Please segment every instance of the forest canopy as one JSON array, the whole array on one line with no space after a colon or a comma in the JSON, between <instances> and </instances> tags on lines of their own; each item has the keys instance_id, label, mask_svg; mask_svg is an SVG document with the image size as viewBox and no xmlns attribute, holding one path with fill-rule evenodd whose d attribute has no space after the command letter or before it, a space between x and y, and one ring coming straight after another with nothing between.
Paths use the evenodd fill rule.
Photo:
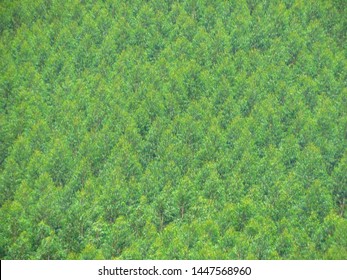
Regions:
<instances>
[{"instance_id":1,"label":"forest canopy","mask_svg":"<svg viewBox=\"0 0 347 280\"><path fill-rule=\"evenodd\" d=\"M0 259L347 259L347 231L346 208L347 186L347 68L346 49L347 13L345 0L244 0L234 1L90 0L59 1L55 0L3 0L0 6Z\"/></svg>"}]
</instances>

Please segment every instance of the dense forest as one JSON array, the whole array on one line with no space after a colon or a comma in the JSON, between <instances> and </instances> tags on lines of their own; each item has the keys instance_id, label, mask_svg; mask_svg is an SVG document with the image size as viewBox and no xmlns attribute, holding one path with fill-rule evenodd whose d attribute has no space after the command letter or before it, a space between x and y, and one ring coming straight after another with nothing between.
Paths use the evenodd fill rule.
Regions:
<instances>
[{"instance_id":1,"label":"dense forest","mask_svg":"<svg viewBox=\"0 0 347 280\"><path fill-rule=\"evenodd\" d=\"M347 259L347 61L346 57L347 5L346 0L187 0L183 1L143 0L24 0L20 1L3 0L0 6L0 259Z\"/></svg>"}]
</instances>

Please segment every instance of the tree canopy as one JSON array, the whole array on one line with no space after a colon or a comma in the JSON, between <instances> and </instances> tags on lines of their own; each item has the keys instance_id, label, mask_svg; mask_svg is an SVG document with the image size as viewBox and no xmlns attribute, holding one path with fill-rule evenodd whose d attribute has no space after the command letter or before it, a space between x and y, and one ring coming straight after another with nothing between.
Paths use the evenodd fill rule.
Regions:
<instances>
[{"instance_id":1,"label":"tree canopy","mask_svg":"<svg viewBox=\"0 0 347 280\"><path fill-rule=\"evenodd\" d=\"M47 0L3 0L0 6L0 259L347 259L347 116L346 1L342 0L251 0L229 1L186 0L182 1L143 0L77 0L69 1Z\"/></svg>"}]
</instances>

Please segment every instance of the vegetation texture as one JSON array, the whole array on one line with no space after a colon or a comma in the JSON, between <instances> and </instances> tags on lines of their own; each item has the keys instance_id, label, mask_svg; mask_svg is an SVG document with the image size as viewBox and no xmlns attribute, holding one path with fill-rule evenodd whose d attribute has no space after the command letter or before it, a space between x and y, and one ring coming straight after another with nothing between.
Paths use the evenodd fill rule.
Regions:
<instances>
[{"instance_id":1,"label":"vegetation texture","mask_svg":"<svg viewBox=\"0 0 347 280\"><path fill-rule=\"evenodd\" d=\"M346 47L347 13L345 0L288 0L192 1L134 0L112 1L4 0L0 4L0 259L347 259L347 222L346 215L347 177L347 70Z\"/></svg>"}]
</instances>

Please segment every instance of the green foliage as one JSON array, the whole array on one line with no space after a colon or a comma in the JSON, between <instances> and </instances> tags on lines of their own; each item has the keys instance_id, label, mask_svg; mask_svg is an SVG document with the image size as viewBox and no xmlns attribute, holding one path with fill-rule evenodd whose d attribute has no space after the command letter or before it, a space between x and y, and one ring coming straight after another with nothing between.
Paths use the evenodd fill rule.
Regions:
<instances>
[{"instance_id":1,"label":"green foliage","mask_svg":"<svg viewBox=\"0 0 347 280\"><path fill-rule=\"evenodd\" d=\"M347 259L347 222L346 217L347 179L347 117L346 2L337 0L331 1L274 0L216 1L77 1L38 0L0 2L0 259Z\"/></svg>"}]
</instances>

